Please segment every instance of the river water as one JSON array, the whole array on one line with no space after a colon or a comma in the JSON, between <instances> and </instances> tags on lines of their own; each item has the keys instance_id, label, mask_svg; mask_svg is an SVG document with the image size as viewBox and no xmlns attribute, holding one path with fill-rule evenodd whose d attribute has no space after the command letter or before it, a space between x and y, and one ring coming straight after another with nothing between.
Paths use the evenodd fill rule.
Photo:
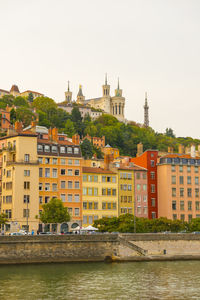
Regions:
<instances>
[{"instance_id":1,"label":"river water","mask_svg":"<svg viewBox=\"0 0 200 300\"><path fill-rule=\"evenodd\" d=\"M0 300L13 300L60 299L74 300L83 299L81 300L90 299L94 300L101 299L160 299L178 300L187 299L200 299L200 261L183 261L181 262L143 262L121 263L114 263L110 264L102 263L53 264L0 266Z\"/></svg>"}]
</instances>

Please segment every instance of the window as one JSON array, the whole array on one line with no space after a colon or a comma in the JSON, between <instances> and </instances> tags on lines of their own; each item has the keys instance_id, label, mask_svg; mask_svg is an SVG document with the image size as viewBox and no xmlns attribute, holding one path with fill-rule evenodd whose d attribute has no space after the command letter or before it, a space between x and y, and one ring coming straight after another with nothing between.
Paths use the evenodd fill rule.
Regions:
<instances>
[{"instance_id":1,"label":"window","mask_svg":"<svg viewBox=\"0 0 200 300\"><path fill-rule=\"evenodd\" d=\"M75 165L80 165L80 161L79 160L75 160Z\"/></svg>"},{"instance_id":2,"label":"window","mask_svg":"<svg viewBox=\"0 0 200 300\"><path fill-rule=\"evenodd\" d=\"M74 175L73 174L73 170L72 169L68 169L67 171L67 175L70 176Z\"/></svg>"},{"instance_id":3,"label":"window","mask_svg":"<svg viewBox=\"0 0 200 300\"><path fill-rule=\"evenodd\" d=\"M147 200L147 195L143 195L143 202L145 202L146 204Z\"/></svg>"},{"instance_id":4,"label":"window","mask_svg":"<svg viewBox=\"0 0 200 300\"><path fill-rule=\"evenodd\" d=\"M195 185L199 185L199 177L197 176L195 176Z\"/></svg>"},{"instance_id":5,"label":"window","mask_svg":"<svg viewBox=\"0 0 200 300\"><path fill-rule=\"evenodd\" d=\"M68 165L72 165L72 159L68 159Z\"/></svg>"},{"instance_id":6,"label":"window","mask_svg":"<svg viewBox=\"0 0 200 300\"><path fill-rule=\"evenodd\" d=\"M176 171L176 169L174 165L171 165L171 171L174 172Z\"/></svg>"},{"instance_id":7,"label":"window","mask_svg":"<svg viewBox=\"0 0 200 300\"><path fill-rule=\"evenodd\" d=\"M112 189L112 195L115 196L116 196L116 189Z\"/></svg>"},{"instance_id":8,"label":"window","mask_svg":"<svg viewBox=\"0 0 200 300\"><path fill-rule=\"evenodd\" d=\"M23 217L25 218L29 217L29 209L23 209Z\"/></svg>"},{"instance_id":9,"label":"window","mask_svg":"<svg viewBox=\"0 0 200 300\"><path fill-rule=\"evenodd\" d=\"M176 176L172 176L171 178L171 182L172 184L176 184Z\"/></svg>"},{"instance_id":10,"label":"window","mask_svg":"<svg viewBox=\"0 0 200 300\"><path fill-rule=\"evenodd\" d=\"M106 202L102 202L102 209L106 209Z\"/></svg>"},{"instance_id":11,"label":"window","mask_svg":"<svg viewBox=\"0 0 200 300\"><path fill-rule=\"evenodd\" d=\"M25 162L29 162L30 160L30 155L29 154L25 154L24 156L24 160Z\"/></svg>"},{"instance_id":12,"label":"window","mask_svg":"<svg viewBox=\"0 0 200 300\"><path fill-rule=\"evenodd\" d=\"M85 187L83 187L83 195L87 195L87 188Z\"/></svg>"},{"instance_id":13,"label":"window","mask_svg":"<svg viewBox=\"0 0 200 300\"><path fill-rule=\"evenodd\" d=\"M151 206L154 207L156 206L156 199L155 198L151 198Z\"/></svg>"},{"instance_id":14,"label":"window","mask_svg":"<svg viewBox=\"0 0 200 300\"><path fill-rule=\"evenodd\" d=\"M72 147L67 147L67 153L70 153L71 155L72 151Z\"/></svg>"},{"instance_id":15,"label":"window","mask_svg":"<svg viewBox=\"0 0 200 300\"><path fill-rule=\"evenodd\" d=\"M174 199L172 202L172 210L176 210L176 201Z\"/></svg>"},{"instance_id":16,"label":"window","mask_svg":"<svg viewBox=\"0 0 200 300\"><path fill-rule=\"evenodd\" d=\"M184 210L184 201L180 201L180 210Z\"/></svg>"},{"instance_id":17,"label":"window","mask_svg":"<svg viewBox=\"0 0 200 300\"><path fill-rule=\"evenodd\" d=\"M153 166L154 168L155 164L154 160L151 160L150 162L152 168Z\"/></svg>"},{"instance_id":18,"label":"window","mask_svg":"<svg viewBox=\"0 0 200 300\"><path fill-rule=\"evenodd\" d=\"M191 184L191 176L187 176L187 184Z\"/></svg>"},{"instance_id":19,"label":"window","mask_svg":"<svg viewBox=\"0 0 200 300\"><path fill-rule=\"evenodd\" d=\"M39 177L43 177L43 168L39 168Z\"/></svg>"},{"instance_id":20,"label":"window","mask_svg":"<svg viewBox=\"0 0 200 300\"><path fill-rule=\"evenodd\" d=\"M102 176L102 182L106 182L106 176Z\"/></svg>"},{"instance_id":21,"label":"window","mask_svg":"<svg viewBox=\"0 0 200 300\"><path fill-rule=\"evenodd\" d=\"M79 210L80 212L79 208L75 208L75 216L79 216L80 213Z\"/></svg>"},{"instance_id":22,"label":"window","mask_svg":"<svg viewBox=\"0 0 200 300\"><path fill-rule=\"evenodd\" d=\"M76 147L74 149L74 154L79 154L79 149L80 148Z\"/></svg>"},{"instance_id":23,"label":"window","mask_svg":"<svg viewBox=\"0 0 200 300\"><path fill-rule=\"evenodd\" d=\"M79 170L75 170L75 176L79 176L80 174Z\"/></svg>"},{"instance_id":24,"label":"window","mask_svg":"<svg viewBox=\"0 0 200 300\"><path fill-rule=\"evenodd\" d=\"M98 182L98 176L96 175L94 175L94 182Z\"/></svg>"},{"instance_id":25,"label":"window","mask_svg":"<svg viewBox=\"0 0 200 300\"><path fill-rule=\"evenodd\" d=\"M195 173L198 173L198 166L195 166Z\"/></svg>"},{"instance_id":26,"label":"window","mask_svg":"<svg viewBox=\"0 0 200 300\"><path fill-rule=\"evenodd\" d=\"M150 175L151 179L153 179L154 181L155 177L155 172L151 172Z\"/></svg>"},{"instance_id":27,"label":"window","mask_svg":"<svg viewBox=\"0 0 200 300\"><path fill-rule=\"evenodd\" d=\"M106 195L106 189L104 188L102 188L102 195Z\"/></svg>"},{"instance_id":28,"label":"window","mask_svg":"<svg viewBox=\"0 0 200 300\"><path fill-rule=\"evenodd\" d=\"M79 189L80 187L79 181L75 181L75 189Z\"/></svg>"},{"instance_id":29,"label":"window","mask_svg":"<svg viewBox=\"0 0 200 300\"><path fill-rule=\"evenodd\" d=\"M83 175L83 181L86 182L87 180L87 175Z\"/></svg>"},{"instance_id":30,"label":"window","mask_svg":"<svg viewBox=\"0 0 200 300\"><path fill-rule=\"evenodd\" d=\"M179 172L183 172L183 166L181 166L183 165L179 166Z\"/></svg>"},{"instance_id":31,"label":"window","mask_svg":"<svg viewBox=\"0 0 200 300\"><path fill-rule=\"evenodd\" d=\"M3 202L7 204L10 203L12 203L12 195L7 195L9 196L4 197L6 196L2 197L4 198Z\"/></svg>"},{"instance_id":32,"label":"window","mask_svg":"<svg viewBox=\"0 0 200 300\"><path fill-rule=\"evenodd\" d=\"M45 164L50 164L50 158L45 158Z\"/></svg>"},{"instance_id":33,"label":"window","mask_svg":"<svg viewBox=\"0 0 200 300\"><path fill-rule=\"evenodd\" d=\"M144 179L148 178L147 177L146 171L145 173L142 173L143 180ZM154 177L153 180L155 177L155 172L153 172L154 173ZM152 172L151 171L151 173L152 173Z\"/></svg>"},{"instance_id":34,"label":"window","mask_svg":"<svg viewBox=\"0 0 200 300\"><path fill-rule=\"evenodd\" d=\"M191 211L192 209L192 201L188 201L188 211Z\"/></svg>"},{"instance_id":35,"label":"window","mask_svg":"<svg viewBox=\"0 0 200 300\"><path fill-rule=\"evenodd\" d=\"M57 191L57 185L58 184L54 183L52 185L52 191Z\"/></svg>"},{"instance_id":36,"label":"window","mask_svg":"<svg viewBox=\"0 0 200 300\"><path fill-rule=\"evenodd\" d=\"M61 161L61 165L65 165L66 163L66 159L62 158L61 157L60 163Z\"/></svg>"},{"instance_id":37,"label":"window","mask_svg":"<svg viewBox=\"0 0 200 300\"><path fill-rule=\"evenodd\" d=\"M39 183L39 191L42 191L42 183Z\"/></svg>"},{"instance_id":38,"label":"window","mask_svg":"<svg viewBox=\"0 0 200 300\"><path fill-rule=\"evenodd\" d=\"M45 183L45 191L50 191L50 183Z\"/></svg>"},{"instance_id":39,"label":"window","mask_svg":"<svg viewBox=\"0 0 200 300\"><path fill-rule=\"evenodd\" d=\"M42 204L43 201L42 196L39 196L39 204Z\"/></svg>"},{"instance_id":40,"label":"window","mask_svg":"<svg viewBox=\"0 0 200 300\"><path fill-rule=\"evenodd\" d=\"M187 172L191 172L191 166L187 166Z\"/></svg>"},{"instance_id":41,"label":"window","mask_svg":"<svg viewBox=\"0 0 200 300\"><path fill-rule=\"evenodd\" d=\"M88 204L88 209L93 209L93 204L94 203L90 202Z\"/></svg>"},{"instance_id":42,"label":"window","mask_svg":"<svg viewBox=\"0 0 200 300\"><path fill-rule=\"evenodd\" d=\"M199 197L199 188L195 188L195 197Z\"/></svg>"},{"instance_id":43,"label":"window","mask_svg":"<svg viewBox=\"0 0 200 300\"><path fill-rule=\"evenodd\" d=\"M43 146L39 144L37 146L37 150L41 152L43 151Z\"/></svg>"},{"instance_id":44,"label":"window","mask_svg":"<svg viewBox=\"0 0 200 300\"><path fill-rule=\"evenodd\" d=\"M180 184L184 184L184 177L183 176L179 176L179 182Z\"/></svg>"},{"instance_id":45,"label":"window","mask_svg":"<svg viewBox=\"0 0 200 300\"><path fill-rule=\"evenodd\" d=\"M38 158L39 164L42 164L43 162L43 158L41 157Z\"/></svg>"},{"instance_id":46,"label":"window","mask_svg":"<svg viewBox=\"0 0 200 300\"><path fill-rule=\"evenodd\" d=\"M180 197L184 197L184 188L180 188Z\"/></svg>"},{"instance_id":47,"label":"window","mask_svg":"<svg viewBox=\"0 0 200 300\"><path fill-rule=\"evenodd\" d=\"M66 194L61 194L61 198L62 202L65 202L66 200Z\"/></svg>"},{"instance_id":48,"label":"window","mask_svg":"<svg viewBox=\"0 0 200 300\"><path fill-rule=\"evenodd\" d=\"M68 181L68 188L71 189L73 188L72 181Z\"/></svg>"},{"instance_id":49,"label":"window","mask_svg":"<svg viewBox=\"0 0 200 300\"><path fill-rule=\"evenodd\" d=\"M30 189L30 182L26 181L24 183L24 189Z\"/></svg>"},{"instance_id":50,"label":"window","mask_svg":"<svg viewBox=\"0 0 200 300\"><path fill-rule=\"evenodd\" d=\"M112 182L115 183L116 183L116 176L112 176ZM130 173L130 175L131 175L131 174Z\"/></svg>"},{"instance_id":51,"label":"window","mask_svg":"<svg viewBox=\"0 0 200 300\"><path fill-rule=\"evenodd\" d=\"M7 178L11 177L11 170L7 170L6 178L7 176ZM5 169L4 168L4 170L5 170Z\"/></svg>"},{"instance_id":52,"label":"window","mask_svg":"<svg viewBox=\"0 0 200 300\"><path fill-rule=\"evenodd\" d=\"M24 197L23 202L26 203L30 203L30 195L24 195Z\"/></svg>"},{"instance_id":53,"label":"window","mask_svg":"<svg viewBox=\"0 0 200 300\"><path fill-rule=\"evenodd\" d=\"M65 147L61 146L60 149L60 153L65 153Z\"/></svg>"},{"instance_id":54,"label":"window","mask_svg":"<svg viewBox=\"0 0 200 300\"><path fill-rule=\"evenodd\" d=\"M116 202L113 202L113 208L112 206L113 210L116 210Z\"/></svg>"},{"instance_id":55,"label":"window","mask_svg":"<svg viewBox=\"0 0 200 300\"><path fill-rule=\"evenodd\" d=\"M49 196L45 196L45 204L49 202L50 201L50 197Z\"/></svg>"},{"instance_id":56,"label":"window","mask_svg":"<svg viewBox=\"0 0 200 300\"><path fill-rule=\"evenodd\" d=\"M136 179L140 179L140 172L137 172L136 175Z\"/></svg>"},{"instance_id":57,"label":"window","mask_svg":"<svg viewBox=\"0 0 200 300\"><path fill-rule=\"evenodd\" d=\"M155 193L155 184L151 184L151 193Z\"/></svg>"},{"instance_id":58,"label":"window","mask_svg":"<svg viewBox=\"0 0 200 300\"><path fill-rule=\"evenodd\" d=\"M109 187L107 190L107 195L110 196L111 194L111 189Z\"/></svg>"},{"instance_id":59,"label":"window","mask_svg":"<svg viewBox=\"0 0 200 300\"><path fill-rule=\"evenodd\" d=\"M144 214L146 215L147 213L147 209L146 205L143 209Z\"/></svg>"},{"instance_id":60,"label":"window","mask_svg":"<svg viewBox=\"0 0 200 300\"><path fill-rule=\"evenodd\" d=\"M83 202L83 209L87 209L87 202Z\"/></svg>"},{"instance_id":61,"label":"window","mask_svg":"<svg viewBox=\"0 0 200 300\"><path fill-rule=\"evenodd\" d=\"M72 208L68 208L68 212L71 216L72 214Z\"/></svg>"},{"instance_id":62,"label":"window","mask_svg":"<svg viewBox=\"0 0 200 300\"><path fill-rule=\"evenodd\" d=\"M137 208L137 214L141 214L141 207L139 205Z\"/></svg>"},{"instance_id":63,"label":"window","mask_svg":"<svg viewBox=\"0 0 200 300\"><path fill-rule=\"evenodd\" d=\"M192 220L192 215L190 213L188 216L188 222L190 223Z\"/></svg>"},{"instance_id":64,"label":"window","mask_svg":"<svg viewBox=\"0 0 200 300\"><path fill-rule=\"evenodd\" d=\"M93 216L89 216L89 224L93 224Z\"/></svg>"},{"instance_id":65,"label":"window","mask_svg":"<svg viewBox=\"0 0 200 300\"><path fill-rule=\"evenodd\" d=\"M66 187L66 182L65 181L61 181L61 189L65 189Z\"/></svg>"},{"instance_id":66,"label":"window","mask_svg":"<svg viewBox=\"0 0 200 300\"><path fill-rule=\"evenodd\" d=\"M187 195L188 197L192 197L192 190L193 189L189 188L187 190Z\"/></svg>"},{"instance_id":67,"label":"window","mask_svg":"<svg viewBox=\"0 0 200 300\"><path fill-rule=\"evenodd\" d=\"M156 217L156 212L152 212L152 219L155 219Z\"/></svg>"},{"instance_id":68,"label":"window","mask_svg":"<svg viewBox=\"0 0 200 300\"><path fill-rule=\"evenodd\" d=\"M44 148L45 153L46 152L50 152L50 146L49 145L45 145Z\"/></svg>"},{"instance_id":69,"label":"window","mask_svg":"<svg viewBox=\"0 0 200 300\"><path fill-rule=\"evenodd\" d=\"M98 202L94 202L94 209L98 209Z\"/></svg>"},{"instance_id":70,"label":"window","mask_svg":"<svg viewBox=\"0 0 200 300\"><path fill-rule=\"evenodd\" d=\"M145 184L143 184L143 191L146 191L147 189L147 185Z\"/></svg>"},{"instance_id":71,"label":"window","mask_svg":"<svg viewBox=\"0 0 200 300\"><path fill-rule=\"evenodd\" d=\"M92 188L89 187L88 190L88 195L90 195L91 197L92 193Z\"/></svg>"},{"instance_id":72,"label":"window","mask_svg":"<svg viewBox=\"0 0 200 300\"><path fill-rule=\"evenodd\" d=\"M137 191L140 191L141 185L139 184L137 184Z\"/></svg>"},{"instance_id":73,"label":"window","mask_svg":"<svg viewBox=\"0 0 200 300\"><path fill-rule=\"evenodd\" d=\"M52 151L53 153L57 153L57 146L53 145L52 147Z\"/></svg>"},{"instance_id":74,"label":"window","mask_svg":"<svg viewBox=\"0 0 200 300\"><path fill-rule=\"evenodd\" d=\"M68 202L72 202L72 194L68 194L67 197Z\"/></svg>"},{"instance_id":75,"label":"window","mask_svg":"<svg viewBox=\"0 0 200 300\"><path fill-rule=\"evenodd\" d=\"M57 169L53 169L52 172L52 176L53 178L57 178Z\"/></svg>"},{"instance_id":76,"label":"window","mask_svg":"<svg viewBox=\"0 0 200 300\"><path fill-rule=\"evenodd\" d=\"M185 216L186 215L182 214L180 216L181 221L185 221Z\"/></svg>"},{"instance_id":77,"label":"window","mask_svg":"<svg viewBox=\"0 0 200 300\"><path fill-rule=\"evenodd\" d=\"M83 216L83 224L87 224L87 216Z\"/></svg>"},{"instance_id":78,"label":"window","mask_svg":"<svg viewBox=\"0 0 200 300\"><path fill-rule=\"evenodd\" d=\"M61 169L61 175L65 175L65 169Z\"/></svg>"},{"instance_id":79,"label":"window","mask_svg":"<svg viewBox=\"0 0 200 300\"><path fill-rule=\"evenodd\" d=\"M173 220L177 220L177 214L173 214Z\"/></svg>"},{"instance_id":80,"label":"window","mask_svg":"<svg viewBox=\"0 0 200 300\"><path fill-rule=\"evenodd\" d=\"M53 158L52 164L57 164L57 158Z\"/></svg>"},{"instance_id":81,"label":"window","mask_svg":"<svg viewBox=\"0 0 200 300\"><path fill-rule=\"evenodd\" d=\"M98 188L94 188L94 196L97 196L98 194Z\"/></svg>"},{"instance_id":82,"label":"window","mask_svg":"<svg viewBox=\"0 0 200 300\"><path fill-rule=\"evenodd\" d=\"M137 202L141 202L141 195L137 195L137 199L136 197L137 201Z\"/></svg>"},{"instance_id":83,"label":"window","mask_svg":"<svg viewBox=\"0 0 200 300\"><path fill-rule=\"evenodd\" d=\"M76 201L74 202L80 202L80 195L79 194L75 194L74 200Z\"/></svg>"},{"instance_id":84,"label":"window","mask_svg":"<svg viewBox=\"0 0 200 300\"><path fill-rule=\"evenodd\" d=\"M132 174L130 173L126 174L128 175L128 180L131 180L132 178Z\"/></svg>"},{"instance_id":85,"label":"window","mask_svg":"<svg viewBox=\"0 0 200 300\"><path fill-rule=\"evenodd\" d=\"M172 197L176 197L176 188L172 188Z\"/></svg>"},{"instance_id":86,"label":"window","mask_svg":"<svg viewBox=\"0 0 200 300\"><path fill-rule=\"evenodd\" d=\"M29 177L30 175L30 170L24 170L24 176Z\"/></svg>"},{"instance_id":87,"label":"window","mask_svg":"<svg viewBox=\"0 0 200 300\"><path fill-rule=\"evenodd\" d=\"M88 175L88 181L91 182L93 181L93 176L92 175Z\"/></svg>"},{"instance_id":88,"label":"window","mask_svg":"<svg viewBox=\"0 0 200 300\"><path fill-rule=\"evenodd\" d=\"M109 201L107 204L107 209L111 209L111 203Z\"/></svg>"},{"instance_id":89,"label":"window","mask_svg":"<svg viewBox=\"0 0 200 300\"><path fill-rule=\"evenodd\" d=\"M45 168L45 177L48 178L50 177L50 168Z\"/></svg>"},{"instance_id":90,"label":"window","mask_svg":"<svg viewBox=\"0 0 200 300\"><path fill-rule=\"evenodd\" d=\"M195 208L198 212L200 209L200 201L196 201L195 204Z\"/></svg>"}]
</instances>

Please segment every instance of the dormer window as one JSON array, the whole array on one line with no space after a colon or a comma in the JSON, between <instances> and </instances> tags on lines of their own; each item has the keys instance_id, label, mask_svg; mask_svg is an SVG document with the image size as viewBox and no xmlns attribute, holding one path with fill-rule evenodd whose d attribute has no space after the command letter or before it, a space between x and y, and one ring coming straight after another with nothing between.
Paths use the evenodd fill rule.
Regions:
<instances>
[{"instance_id":1,"label":"dormer window","mask_svg":"<svg viewBox=\"0 0 200 300\"><path fill-rule=\"evenodd\" d=\"M65 147L61 146L60 149L60 153L65 153Z\"/></svg>"}]
</instances>

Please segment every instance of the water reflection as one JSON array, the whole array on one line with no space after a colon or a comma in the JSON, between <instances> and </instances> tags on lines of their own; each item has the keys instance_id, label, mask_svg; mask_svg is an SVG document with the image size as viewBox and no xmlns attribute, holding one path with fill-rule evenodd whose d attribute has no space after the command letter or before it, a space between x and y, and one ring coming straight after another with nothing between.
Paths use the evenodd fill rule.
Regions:
<instances>
[{"instance_id":1,"label":"water reflection","mask_svg":"<svg viewBox=\"0 0 200 300\"><path fill-rule=\"evenodd\" d=\"M136 263L110 264L99 263L65 264L3 266L0 267L0 299L3 300L23 299L28 300L43 299L66 299L70 300L83 299L90 299L94 300L99 299L158 299L180 300L178 299L200 299L200 262L194 261L186 261L184 262L138 262Z\"/></svg>"}]
</instances>

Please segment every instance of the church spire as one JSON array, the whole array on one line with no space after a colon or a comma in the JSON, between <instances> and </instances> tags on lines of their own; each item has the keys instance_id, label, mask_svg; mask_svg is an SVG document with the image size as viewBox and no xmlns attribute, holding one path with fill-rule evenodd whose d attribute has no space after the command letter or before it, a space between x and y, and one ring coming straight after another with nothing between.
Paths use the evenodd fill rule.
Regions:
<instances>
[{"instance_id":1,"label":"church spire","mask_svg":"<svg viewBox=\"0 0 200 300\"><path fill-rule=\"evenodd\" d=\"M82 85L79 85L79 90L77 96L77 103L81 104L85 104L84 103L85 98L82 91Z\"/></svg>"},{"instance_id":2,"label":"church spire","mask_svg":"<svg viewBox=\"0 0 200 300\"><path fill-rule=\"evenodd\" d=\"M72 92L70 90L69 82L68 80L68 84L67 91L65 93L65 102L66 100L69 104L72 100Z\"/></svg>"},{"instance_id":3,"label":"church spire","mask_svg":"<svg viewBox=\"0 0 200 300\"><path fill-rule=\"evenodd\" d=\"M122 89L120 89L119 80L119 76L118 79L117 88L115 90L115 97L122 97Z\"/></svg>"},{"instance_id":4,"label":"church spire","mask_svg":"<svg viewBox=\"0 0 200 300\"><path fill-rule=\"evenodd\" d=\"M103 87L103 97L107 97L110 96L110 85L108 85L107 78L107 72L105 75L105 84L101 87Z\"/></svg>"},{"instance_id":5,"label":"church spire","mask_svg":"<svg viewBox=\"0 0 200 300\"><path fill-rule=\"evenodd\" d=\"M107 72L105 75L105 85L107 85Z\"/></svg>"},{"instance_id":6,"label":"church spire","mask_svg":"<svg viewBox=\"0 0 200 300\"><path fill-rule=\"evenodd\" d=\"M117 85L118 91L120 89L119 84L119 76L118 79L118 87Z\"/></svg>"},{"instance_id":7,"label":"church spire","mask_svg":"<svg viewBox=\"0 0 200 300\"><path fill-rule=\"evenodd\" d=\"M147 100L147 93L145 93L145 98L144 113L144 125L146 128L149 127L149 111L148 113L149 108Z\"/></svg>"},{"instance_id":8,"label":"church spire","mask_svg":"<svg viewBox=\"0 0 200 300\"><path fill-rule=\"evenodd\" d=\"M70 90L69 83L69 79L68 82L68 93Z\"/></svg>"}]
</instances>

